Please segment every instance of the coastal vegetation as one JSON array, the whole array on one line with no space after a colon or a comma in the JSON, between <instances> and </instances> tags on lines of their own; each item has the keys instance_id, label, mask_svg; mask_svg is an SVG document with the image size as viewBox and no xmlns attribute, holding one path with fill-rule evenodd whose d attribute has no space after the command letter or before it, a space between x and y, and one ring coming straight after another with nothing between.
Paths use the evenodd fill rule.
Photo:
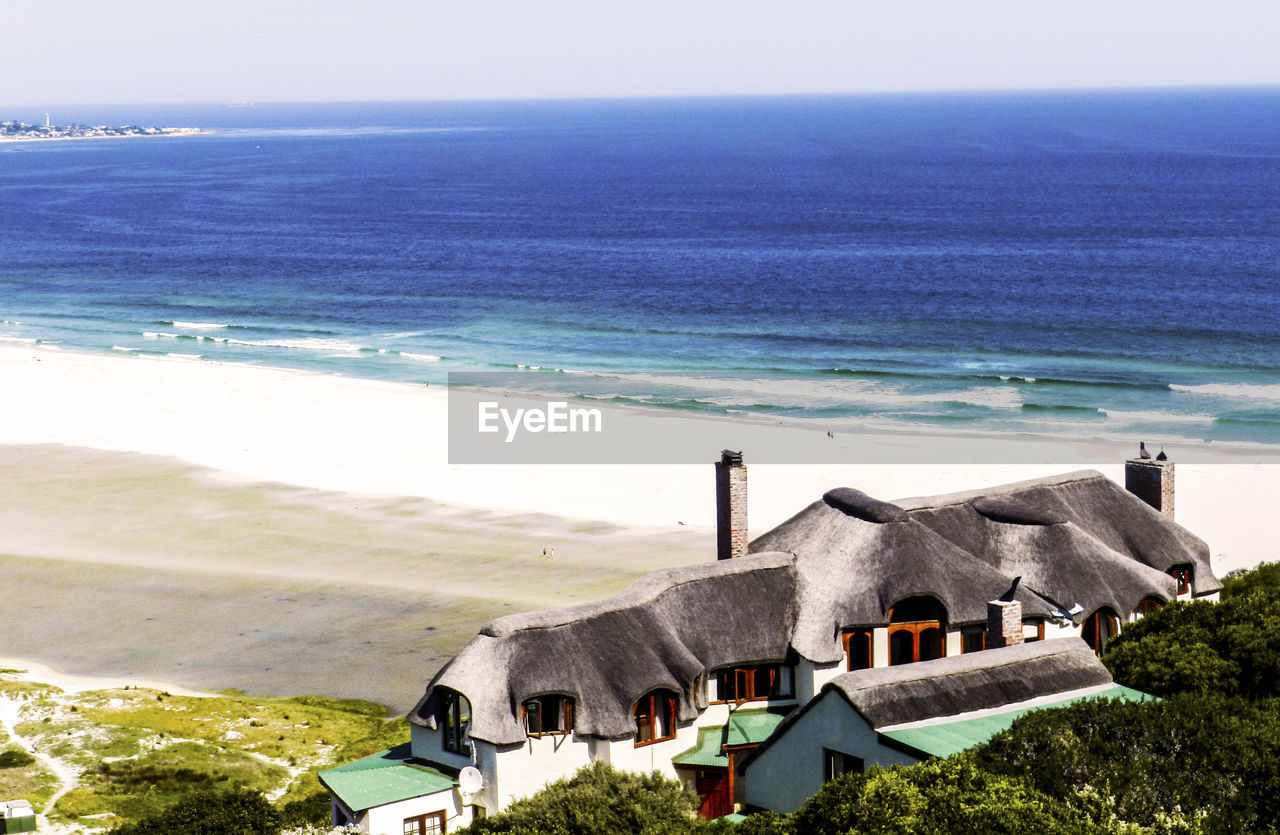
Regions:
<instances>
[{"instance_id":1,"label":"coastal vegetation","mask_svg":"<svg viewBox=\"0 0 1280 835\"><path fill-rule=\"evenodd\" d=\"M692 819L692 796L680 793L680 784L651 774L662 807L639 814L627 786L638 778L594 766L468 828L466 833L556 833L653 832L701 833L731 831L741 835L823 835L914 832L1219 833L1277 830L1280 818L1280 687L1280 564L1269 564L1225 577L1221 602L1172 603L1126 629L1103 657L1118 682L1163 696L1157 701L1086 700L1064 708L1030 712L986 744L954 757L845 775L831 782L793 814L759 813L736 825ZM648 827L647 821L665 821L662 828ZM634 819L633 828L617 828Z\"/></svg>"},{"instance_id":2,"label":"coastal vegetation","mask_svg":"<svg viewBox=\"0 0 1280 835\"><path fill-rule=\"evenodd\" d=\"M676 780L617 771L600 762L466 828L469 835L557 833L736 833L740 835L788 835L911 832L1217 833L1273 830L1280 820L1280 674L1280 563L1228 575L1220 603L1172 603L1128 628L1103 657L1118 681L1162 696L1148 703L1095 700L1027 714L985 744L958 756L838 777L793 814L757 813L738 823L696 819L697 798ZM408 732L378 704L318 698L256 699L232 692L205 698L130 688L71 694L0 671L0 706L9 705L14 739L0 736L0 797L25 797L41 808L63 788L38 754L72 765L80 776L51 809L52 821L115 834L324 831L329 801L314 772L404 742Z\"/></svg>"},{"instance_id":3,"label":"coastal vegetation","mask_svg":"<svg viewBox=\"0 0 1280 835\"><path fill-rule=\"evenodd\" d=\"M0 706L8 706L12 732L22 743L0 736L0 799L24 797L40 810L61 790L67 789L48 812L52 821L90 831L154 820L195 793L249 792L260 795L294 825L328 813L328 798L315 776L316 771L408 741L408 730L399 717L388 719L384 706L366 702L305 696L285 699L252 698L233 691L212 697L183 696L155 690L127 688L68 693L52 686L16 680L12 671L0 674ZM75 775L68 788L42 757L49 757Z\"/></svg>"}]
</instances>

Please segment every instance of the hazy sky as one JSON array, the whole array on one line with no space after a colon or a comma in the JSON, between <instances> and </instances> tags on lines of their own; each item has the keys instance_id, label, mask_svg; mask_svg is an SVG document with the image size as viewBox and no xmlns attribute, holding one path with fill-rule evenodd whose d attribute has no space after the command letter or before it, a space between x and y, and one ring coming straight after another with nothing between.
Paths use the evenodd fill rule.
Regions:
<instances>
[{"instance_id":1,"label":"hazy sky","mask_svg":"<svg viewBox=\"0 0 1280 835\"><path fill-rule=\"evenodd\" d=\"M823 92L1280 83L1280 0L875 0L774 0L525 0L219 0L0 0L0 107L104 103L396 100Z\"/></svg>"}]
</instances>

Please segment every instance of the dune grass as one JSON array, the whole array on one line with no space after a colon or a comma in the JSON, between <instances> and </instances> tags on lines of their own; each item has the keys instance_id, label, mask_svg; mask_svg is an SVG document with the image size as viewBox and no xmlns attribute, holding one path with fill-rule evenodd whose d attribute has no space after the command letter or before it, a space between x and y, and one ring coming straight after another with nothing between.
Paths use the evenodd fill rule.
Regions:
<instances>
[{"instance_id":1,"label":"dune grass","mask_svg":"<svg viewBox=\"0 0 1280 835\"><path fill-rule=\"evenodd\" d=\"M57 801L51 819L92 830L155 813L193 790L238 787L254 788L280 804L306 797L321 789L316 771L407 741L408 727L399 716L388 720L385 706L368 702L308 696L264 699L231 692L211 697L182 696L156 690L128 688L68 693L50 686L17 681L0 672L0 696L22 699L18 733L34 741L38 750L60 759L80 772L79 785ZM57 779L35 761L0 770L0 795L8 799L24 797L41 807L57 788Z\"/></svg>"}]
</instances>

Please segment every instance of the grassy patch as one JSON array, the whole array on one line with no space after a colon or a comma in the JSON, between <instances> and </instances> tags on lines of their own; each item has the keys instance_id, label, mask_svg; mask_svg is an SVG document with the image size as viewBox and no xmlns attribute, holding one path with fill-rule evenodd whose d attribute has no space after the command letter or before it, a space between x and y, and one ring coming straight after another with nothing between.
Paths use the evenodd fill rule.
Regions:
<instances>
[{"instance_id":1,"label":"grassy patch","mask_svg":"<svg viewBox=\"0 0 1280 835\"><path fill-rule=\"evenodd\" d=\"M264 792L278 804L305 799L321 789L314 772L408 741L408 726L399 718L388 720L385 706L362 701L308 696L268 700L230 692L207 698L180 696L154 690L127 688L70 694L36 685L26 692L17 731L35 742L38 749L81 769L80 787L59 799L51 818L90 829L110 826L155 814L192 791L244 787ZM28 797L33 802L45 802L56 788L56 780L36 763L0 770L0 790L4 797ZM0 673L0 689L21 683L4 680Z\"/></svg>"},{"instance_id":2,"label":"grassy patch","mask_svg":"<svg viewBox=\"0 0 1280 835\"><path fill-rule=\"evenodd\" d=\"M57 783L55 776L46 770L40 762L17 746L11 746L0 751L0 799L26 799L38 807L42 807L57 789Z\"/></svg>"}]
</instances>

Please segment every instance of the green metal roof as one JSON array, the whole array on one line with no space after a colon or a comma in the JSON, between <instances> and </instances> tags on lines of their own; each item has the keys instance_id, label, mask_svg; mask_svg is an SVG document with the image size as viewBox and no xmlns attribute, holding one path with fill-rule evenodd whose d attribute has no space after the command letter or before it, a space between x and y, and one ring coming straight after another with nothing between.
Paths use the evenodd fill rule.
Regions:
<instances>
[{"instance_id":1,"label":"green metal roof","mask_svg":"<svg viewBox=\"0 0 1280 835\"><path fill-rule=\"evenodd\" d=\"M351 810L357 812L394 802L453 789L457 784L456 779L430 766L410 760L409 745L405 744L319 773L319 780Z\"/></svg>"},{"instance_id":2,"label":"green metal roof","mask_svg":"<svg viewBox=\"0 0 1280 835\"><path fill-rule=\"evenodd\" d=\"M724 751L726 747L756 745L767 739L793 708L759 708L733 711L726 725L699 728L698 738L694 747L674 756L671 761L676 765L728 767L728 758Z\"/></svg>"},{"instance_id":3,"label":"green metal roof","mask_svg":"<svg viewBox=\"0 0 1280 835\"><path fill-rule=\"evenodd\" d=\"M1139 691L1119 685L1114 685L1104 691L1028 708L972 718L880 732L882 736L928 755L943 757L958 753L985 742L998 733L1009 728L1018 717L1033 711L1065 706L1084 699L1099 698L1112 698L1127 701L1142 701L1156 698Z\"/></svg>"}]
</instances>

